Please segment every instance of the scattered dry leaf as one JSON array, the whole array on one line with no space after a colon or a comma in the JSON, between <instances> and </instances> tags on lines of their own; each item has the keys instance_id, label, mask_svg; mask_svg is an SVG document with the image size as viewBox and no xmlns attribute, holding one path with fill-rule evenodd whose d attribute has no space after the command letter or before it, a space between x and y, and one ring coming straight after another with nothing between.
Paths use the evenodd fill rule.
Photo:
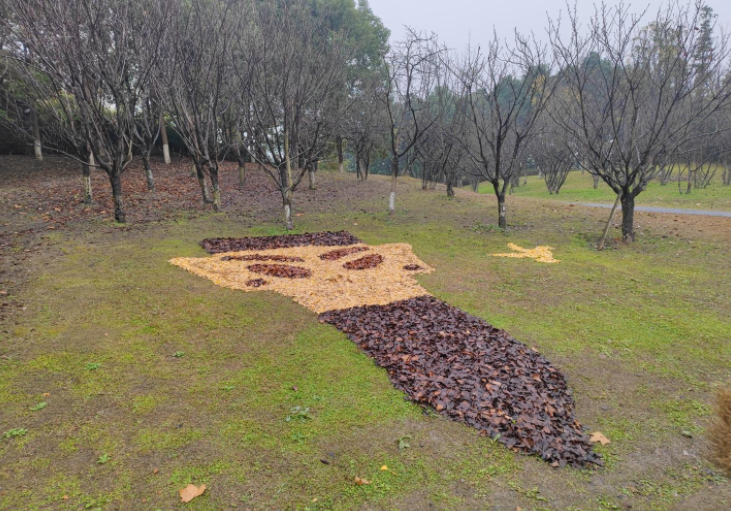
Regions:
<instances>
[{"instance_id":1,"label":"scattered dry leaf","mask_svg":"<svg viewBox=\"0 0 731 511\"><path fill-rule=\"evenodd\" d=\"M387 466L385 465L383 465L380 470L383 471L387 471L389 470Z\"/></svg>"},{"instance_id":2,"label":"scattered dry leaf","mask_svg":"<svg viewBox=\"0 0 731 511\"><path fill-rule=\"evenodd\" d=\"M206 485L202 485L198 487L190 483L186 488L179 490L180 497L182 502L187 503L191 501L195 498L203 494L206 489Z\"/></svg>"},{"instance_id":3,"label":"scattered dry leaf","mask_svg":"<svg viewBox=\"0 0 731 511\"><path fill-rule=\"evenodd\" d=\"M355 484L358 485L370 485L371 483L371 481L356 476L354 479Z\"/></svg>"},{"instance_id":4,"label":"scattered dry leaf","mask_svg":"<svg viewBox=\"0 0 731 511\"><path fill-rule=\"evenodd\" d=\"M598 432L594 432L591 436L590 441L594 443L600 443L603 445L607 445L611 443L609 439L600 432L596 431Z\"/></svg>"},{"instance_id":5,"label":"scattered dry leaf","mask_svg":"<svg viewBox=\"0 0 731 511\"><path fill-rule=\"evenodd\" d=\"M524 258L528 258L533 259L537 262L546 263L558 263L561 261L554 259L551 246L539 246L532 250L523 248L510 242L507 246L515 252L509 253L491 254L495 257Z\"/></svg>"}]
</instances>

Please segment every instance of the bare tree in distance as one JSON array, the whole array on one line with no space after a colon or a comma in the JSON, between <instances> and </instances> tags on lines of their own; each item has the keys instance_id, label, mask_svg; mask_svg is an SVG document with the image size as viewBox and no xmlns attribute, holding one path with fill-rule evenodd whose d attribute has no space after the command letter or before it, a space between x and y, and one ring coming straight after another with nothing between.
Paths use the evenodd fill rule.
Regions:
<instances>
[{"instance_id":1,"label":"bare tree in distance","mask_svg":"<svg viewBox=\"0 0 731 511\"><path fill-rule=\"evenodd\" d=\"M305 4L294 2L292 4L258 3L242 22L245 26L235 33L234 50L237 59L231 70L237 76L238 107L242 113L242 129L250 148L249 154L268 174L281 194L286 228L293 229L292 197L303 178L324 155L326 143L334 134L339 110L337 106L345 80L346 64L350 49L344 42L344 34L328 34L321 19L315 18Z\"/></svg>"},{"instance_id":2,"label":"bare tree in distance","mask_svg":"<svg viewBox=\"0 0 731 511\"><path fill-rule=\"evenodd\" d=\"M659 9L653 23L673 33L673 45L662 44L641 25L643 16L632 16L626 4L610 7L603 5L597 7L585 35L575 7L569 11L570 35L562 36L559 22L551 21L549 30L552 46L561 69L560 83L565 90L555 96L564 104L558 108L578 115L556 116L563 129L580 144L584 164L614 190L622 204L622 237L627 241L635 240L634 221L635 199L657 174L662 162L693 135L688 127L711 116L727 102L731 93L731 87L728 78L710 91L705 87L723 65L729 54L724 36L702 42L713 57L701 66L695 65L689 57L696 54L701 44L700 31L696 29L702 17L704 3L699 1L687 6L672 3ZM704 100L698 109L687 108L688 103L702 92Z\"/></svg>"},{"instance_id":3,"label":"bare tree in distance","mask_svg":"<svg viewBox=\"0 0 731 511\"><path fill-rule=\"evenodd\" d=\"M10 16L0 21L16 42L12 51L22 51L23 55L13 55L23 76L24 86L35 110L45 116L44 124L57 134L55 149L79 160L86 169L88 160L85 154L91 154L96 165L106 172L110 181L114 203L114 214L116 222L125 222L121 176L133 159L135 116L155 68L159 51L159 44L168 24L169 0L156 0L140 11L134 2L119 3L113 0L78 0L71 2L49 2L41 0L4 0ZM142 15L150 37L140 41L143 45L133 51L134 26L140 21L137 15Z\"/></svg>"},{"instance_id":4,"label":"bare tree in distance","mask_svg":"<svg viewBox=\"0 0 731 511\"><path fill-rule=\"evenodd\" d=\"M577 156L571 140L565 131L553 121L551 117L546 114L541 118L538 129L538 133L530 147L530 153L533 158L543 177L550 194L558 194L570 172L577 162Z\"/></svg>"},{"instance_id":5,"label":"bare tree in distance","mask_svg":"<svg viewBox=\"0 0 731 511\"><path fill-rule=\"evenodd\" d=\"M229 54L231 41L236 31L235 20L230 2L225 0L193 0L177 9L169 35L164 46L166 53L160 65L157 88L171 121L171 127L180 135L192 160L204 203L211 203L215 212L221 211L221 193L219 179L219 164L222 156L221 122L231 102L227 76L230 72ZM206 180L210 180L211 191Z\"/></svg>"},{"instance_id":6,"label":"bare tree in distance","mask_svg":"<svg viewBox=\"0 0 731 511\"><path fill-rule=\"evenodd\" d=\"M487 181L491 184L498 203L498 224L501 229L507 228L506 193L525 163L527 149L537 133L537 125L557 82L551 79L552 64L547 47L533 38L525 38L516 32L514 44L510 46L500 41L496 34L484 52L481 48L470 49L456 69L467 105L465 147L473 163L473 170L479 178Z\"/></svg>"},{"instance_id":7,"label":"bare tree in distance","mask_svg":"<svg viewBox=\"0 0 731 511\"><path fill-rule=\"evenodd\" d=\"M387 115L389 135L389 154L391 161L391 185L389 199L389 214L395 214L396 208L397 180L400 170L400 164L403 158L413 154L415 144L433 128L437 120L436 113L428 104L427 97L435 85L434 79L442 63L441 57L445 50L439 46L435 35L426 36L409 29L404 41L394 44L388 53L383 55L384 72L383 77L384 86L379 96Z\"/></svg>"}]
</instances>

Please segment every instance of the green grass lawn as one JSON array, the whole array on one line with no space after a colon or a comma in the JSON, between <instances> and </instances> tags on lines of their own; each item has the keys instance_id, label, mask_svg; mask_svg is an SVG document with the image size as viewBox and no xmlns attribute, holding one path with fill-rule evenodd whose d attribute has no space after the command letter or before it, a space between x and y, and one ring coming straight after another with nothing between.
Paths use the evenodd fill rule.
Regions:
<instances>
[{"instance_id":1,"label":"green grass lawn","mask_svg":"<svg viewBox=\"0 0 731 511\"><path fill-rule=\"evenodd\" d=\"M35 238L26 283L11 299L25 306L0 332L0 434L15 429L18 436L0 439L0 510L226 510L230 509L369 510L478 510L575 511L724 509L731 498L731 485L705 461L703 431L709 420L714 389L731 378L731 268L727 262L731 238L667 237L661 227L645 226L637 244L597 253L592 246L605 214L583 210L568 217L552 205L518 199L509 201L511 222L519 226L504 235L484 225L495 209L491 197L461 195L450 200L440 192L421 192L419 182L403 179L395 216L385 214L385 195L319 210L298 202L297 232L348 229L369 244L407 242L436 272L418 279L433 295L489 321L542 352L567 375L578 404L578 417L592 431L602 431L613 443L599 449L608 465L599 471L558 470L537 459L518 455L464 426L408 403L378 367L342 334L290 300L272 293L245 293L221 288L166 263L172 257L205 255L198 242L205 237L279 234L279 223L263 223L249 229L234 212L120 228L99 220ZM543 265L527 260L492 258L491 253L504 252L509 241L527 247L552 245L561 264ZM185 506L176 492L189 483L208 485L207 493ZM543 183L534 178L520 195L544 194ZM590 177L575 174L560 199L581 181ZM294 407L309 408L309 416L293 415ZM353 177L323 174L321 182ZM369 479L371 485L355 485L354 477Z\"/></svg>"},{"instance_id":2,"label":"green grass lawn","mask_svg":"<svg viewBox=\"0 0 731 511\"><path fill-rule=\"evenodd\" d=\"M731 186L722 185L720 177L716 176L715 180L705 189L697 189L693 188L690 194L685 194L686 183L681 183L682 195L678 190L677 181L663 186L657 181L650 183L645 191L638 195L636 205L643 206L731 211ZM529 176L527 185L522 184L519 188L514 189L513 196L528 197L569 202L596 203L613 203L617 196L601 179L597 189L593 189L593 178L588 173L579 171L572 171L558 194L550 195L542 178L535 176ZM480 185L479 192L485 194L493 194L493 188L488 182Z\"/></svg>"}]
</instances>

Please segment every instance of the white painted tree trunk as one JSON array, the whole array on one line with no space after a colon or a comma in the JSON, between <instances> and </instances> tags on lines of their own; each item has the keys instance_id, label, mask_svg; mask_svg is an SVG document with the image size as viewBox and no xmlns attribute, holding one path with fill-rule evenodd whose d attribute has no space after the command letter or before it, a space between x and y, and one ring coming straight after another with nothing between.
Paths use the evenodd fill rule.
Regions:
<instances>
[{"instance_id":1,"label":"white painted tree trunk","mask_svg":"<svg viewBox=\"0 0 731 511\"><path fill-rule=\"evenodd\" d=\"M93 201L93 193L92 191L91 176L87 174L84 178L84 202L87 204L91 204Z\"/></svg>"},{"instance_id":2,"label":"white painted tree trunk","mask_svg":"<svg viewBox=\"0 0 731 511\"><path fill-rule=\"evenodd\" d=\"M293 222L292 218L291 207L289 204L285 204L284 206L285 220L285 225L287 230L292 230L293 228Z\"/></svg>"},{"instance_id":3,"label":"white painted tree trunk","mask_svg":"<svg viewBox=\"0 0 731 511\"><path fill-rule=\"evenodd\" d=\"M163 147L164 164L170 164L171 162L169 146L168 144L164 144Z\"/></svg>"}]
</instances>

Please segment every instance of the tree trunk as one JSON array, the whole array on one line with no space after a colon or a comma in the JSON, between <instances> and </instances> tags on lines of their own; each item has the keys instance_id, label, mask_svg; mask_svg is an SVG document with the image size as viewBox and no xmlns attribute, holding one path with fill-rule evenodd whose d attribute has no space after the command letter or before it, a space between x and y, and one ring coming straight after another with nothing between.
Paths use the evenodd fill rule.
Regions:
<instances>
[{"instance_id":1,"label":"tree trunk","mask_svg":"<svg viewBox=\"0 0 731 511\"><path fill-rule=\"evenodd\" d=\"M687 186L685 194L690 194L692 189L692 174L693 174L690 170L690 164L689 166L687 182Z\"/></svg>"},{"instance_id":2,"label":"tree trunk","mask_svg":"<svg viewBox=\"0 0 731 511\"><path fill-rule=\"evenodd\" d=\"M163 111L160 114L160 119L159 123L163 149L164 163L169 164L171 163L169 147L169 143L167 134L165 120Z\"/></svg>"},{"instance_id":3,"label":"tree trunk","mask_svg":"<svg viewBox=\"0 0 731 511\"><path fill-rule=\"evenodd\" d=\"M155 183L151 167L150 160L150 154L148 153L142 156L147 183L148 191L155 191Z\"/></svg>"},{"instance_id":4,"label":"tree trunk","mask_svg":"<svg viewBox=\"0 0 731 511\"><path fill-rule=\"evenodd\" d=\"M398 159L393 157L392 162L392 171L390 192L389 199L389 214L395 214L395 206L397 186L397 179L399 167Z\"/></svg>"},{"instance_id":5,"label":"tree trunk","mask_svg":"<svg viewBox=\"0 0 731 511\"><path fill-rule=\"evenodd\" d=\"M36 160L43 161L42 145L41 140L39 124L38 117L35 110L31 110L31 116L33 132L34 142L34 151Z\"/></svg>"},{"instance_id":6,"label":"tree trunk","mask_svg":"<svg viewBox=\"0 0 731 511\"><path fill-rule=\"evenodd\" d=\"M336 140L337 149L338 157L339 172L342 173L344 172L344 165L343 142L343 137L338 136Z\"/></svg>"},{"instance_id":7,"label":"tree trunk","mask_svg":"<svg viewBox=\"0 0 731 511\"><path fill-rule=\"evenodd\" d=\"M455 195L454 188L453 190L453 185L451 181L447 181L447 185L446 183L447 189L447 196L450 197L454 197Z\"/></svg>"},{"instance_id":8,"label":"tree trunk","mask_svg":"<svg viewBox=\"0 0 731 511\"><path fill-rule=\"evenodd\" d=\"M239 180L239 185L242 189L243 188L245 187L246 179L246 173L245 162L239 162L238 170Z\"/></svg>"},{"instance_id":9,"label":"tree trunk","mask_svg":"<svg viewBox=\"0 0 731 511\"><path fill-rule=\"evenodd\" d=\"M119 223L126 223L126 217L123 203L122 190L121 173L116 163L113 164L110 176L114 206L114 213L115 221Z\"/></svg>"},{"instance_id":10,"label":"tree trunk","mask_svg":"<svg viewBox=\"0 0 731 511\"><path fill-rule=\"evenodd\" d=\"M87 161L82 164L82 173L84 181L84 203L88 205L92 204L93 200L90 165ZM94 157L90 156L90 161Z\"/></svg>"},{"instance_id":11,"label":"tree trunk","mask_svg":"<svg viewBox=\"0 0 731 511\"><path fill-rule=\"evenodd\" d=\"M207 183L205 178L205 174L201 165L197 163L193 163L193 174L197 176L201 190L202 194L203 202L208 204L212 202L209 193Z\"/></svg>"},{"instance_id":12,"label":"tree trunk","mask_svg":"<svg viewBox=\"0 0 731 511\"><path fill-rule=\"evenodd\" d=\"M630 192L626 191L622 193L621 201L622 207L622 235L624 241L633 242L635 241L634 220L635 196Z\"/></svg>"},{"instance_id":13,"label":"tree trunk","mask_svg":"<svg viewBox=\"0 0 731 511\"><path fill-rule=\"evenodd\" d=\"M312 165L308 168L309 185L309 189L312 190L316 190L316 185L315 172Z\"/></svg>"},{"instance_id":14,"label":"tree trunk","mask_svg":"<svg viewBox=\"0 0 731 511\"><path fill-rule=\"evenodd\" d=\"M499 228L505 230L507 227L506 210L505 193L498 193L497 196L498 201L499 219L499 225L498 223Z\"/></svg>"},{"instance_id":15,"label":"tree trunk","mask_svg":"<svg viewBox=\"0 0 731 511\"><path fill-rule=\"evenodd\" d=\"M358 156L356 156L356 171L357 179L363 179L362 172L362 159Z\"/></svg>"},{"instance_id":16,"label":"tree trunk","mask_svg":"<svg viewBox=\"0 0 731 511\"><path fill-rule=\"evenodd\" d=\"M221 195L219 183L219 174L218 169L216 163L216 168L211 167L209 170L213 191L213 200L212 200L214 212L219 213L221 210Z\"/></svg>"},{"instance_id":17,"label":"tree trunk","mask_svg":"<svg viewBox=\"0 0 731 511\"><path fill-rule=\"evenodd\" d=\"M286 181L283 196L283 201L285 221L285 226L288 231L294 229L292 217L292 185L293 181L291 161L289 150L289 133L285 132L284 136L285 166L286 175L285 176Z\"/></svg>"},{"instance_id":18,"label":"tree trunk","mask_svg":"<svg viewBox=\"0 0 731 511\"><path fill-rule=\"evenodd\" d=\"M598 190L599 180L600 179L598 175L593 175L593 188Z\"/></svg>"}]
</instances>

